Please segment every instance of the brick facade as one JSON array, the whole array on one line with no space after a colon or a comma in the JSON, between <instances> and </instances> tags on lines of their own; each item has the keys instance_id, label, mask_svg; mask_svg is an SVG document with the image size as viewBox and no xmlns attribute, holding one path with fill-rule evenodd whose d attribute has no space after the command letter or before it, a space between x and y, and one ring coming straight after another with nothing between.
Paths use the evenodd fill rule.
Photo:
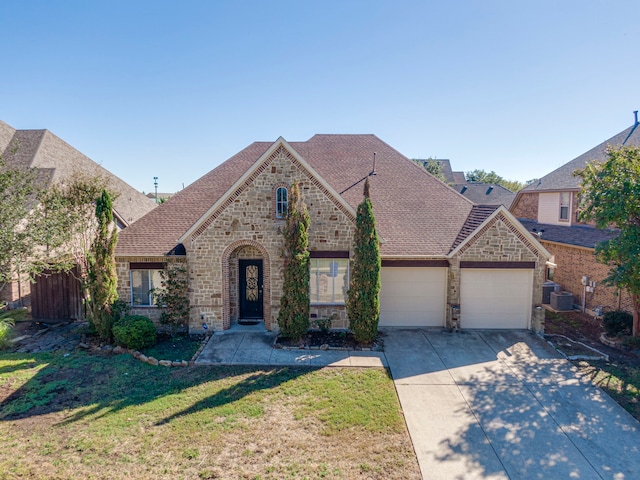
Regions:
<instances>
[{"instance_id":1,"label":"brick facade","mask_svg":"<svg viewBox=\"0 0 640 480\"><path fill-rule=\"evenodd\" d=\"M607 265L597 262L593 249L584 248L544 241L540 241L553 256L552 261L558 266L554 270L553 281L561 285L561 289L574 293L574 304L582 305L585 294L584 287L581 282L583 276L588 276L590 280L597 283L594 292L586 292L586 309L591 310L600 305L608 307L612 310L621 309L632 312L632 301L630 295L625 291L620 292L617 288L605 286L601 281L607 276L609 269Z\"/></svg>"},{"instance_id":2,"label":"brick facade","mask_svg":"<svg viewBox=\"0 0 640 480\"><path fill-rule=\"evenodd\" d=\"M519 218L537 221L538 217L538 193L521 193L519 199L516 204L511 207L511 213L517 218Z\"/></svg>"}]
</instances>

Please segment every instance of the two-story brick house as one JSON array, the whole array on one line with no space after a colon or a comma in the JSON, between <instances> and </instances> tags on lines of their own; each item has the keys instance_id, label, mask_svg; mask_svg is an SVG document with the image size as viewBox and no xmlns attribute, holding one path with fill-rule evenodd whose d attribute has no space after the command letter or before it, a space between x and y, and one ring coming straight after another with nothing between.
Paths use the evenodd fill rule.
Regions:
<instances>
[{"instance_id":1,"label":"two-story brick house","mask_svg":"<svg viewBox=\"0 0 640 480\"><path fill-rule=\"evenodd\" d=\"M631 310L631 299L627 293L602 284L602 280L607 276L608 267L596 261L594 251L596 245L613 237L617 232L606 230L600 230L579 220L579 207L580 177L575 176L573 172L584 168L589 162L607 160L606 147L633 146L640 146L640 129L636 111L633 125L529 185L519 192L510 209L526 228L539 236L540 241L552 255L553 268L548 269L547 278L561 285L562 289L572 292L574 296L574 303L587 309L594 309L600 305L614 309L621 309ZM595 289L590 283L595 281Z\"/></svg>"},{"instance_id":2,"label":"two-story brick house","mask_svg":"<svg viewBox=\"0 0 640 480\"><path fill-rule=\"evenodd\" d=\"M172 261L187 264L191 307L190 331L223 330L242 319L263 320L266 328L275 330L283 284L283 230L289 187L299 181L311 218L309 235L311 316L333 318L333 328L349 327L344 303L349 281L349 260L353 255L354 212L362 199L363 181L368 178L381 243L382 279L380 326L448 326L452 305L461 305L461 328L542 328L540 316L541 289L548 253L528 231L502 206L479 207L373 135L317 135L304 142L255 142L217 167L122 232L116 249L119 297L130 303L136 312L158 317L149 289L160 286L159 271Z\"/></svg>"}]
</instances>

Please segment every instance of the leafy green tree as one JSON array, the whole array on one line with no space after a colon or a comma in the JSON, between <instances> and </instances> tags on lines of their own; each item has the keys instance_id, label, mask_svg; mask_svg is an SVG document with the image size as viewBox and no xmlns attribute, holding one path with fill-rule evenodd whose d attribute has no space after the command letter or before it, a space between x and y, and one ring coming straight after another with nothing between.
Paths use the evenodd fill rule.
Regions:
<instances>
[{"instance_id":1,"label":"leafy green tree","mask_svg":"<svg viewBox=\"0 0 640 480\"><path fill-rule=\"evenodd\" d=\"M442 164L436 159L430 157L426 160L413 159L414 162L424 168L428 172L440 180L446 183L446 179L442 172Z\"/></svg>"},{"instance_id":2,"label":"leafy green tree","mask_svg":"<svg viewBox=\"0 0 640 480\"><path fill-rule=\"evenodd\" d=\"M364 198L357 208L356 227L354 238L354 257L352 263L350 282L346 307L350 323L350 327L354 334L355 339L360 343L370 343L376 339L380 309L379 293L381 283L380 279L381 261L378 236L376 230L376 224L369 192L369 182L367 177L364 188Z\"/></svg>"},{"instance_id":3,"label":"leafy green tree","mask_svg":"<svg viewBox=\"0 0 640 480\"><path fill-rule=\"evenodd\" d=\"M598 228L616 227L620 232L617 237L596 246L597 260L610 266L609 274L605 280L605 284L627 290L632 298L633 306L633 336L640 336L640 173L640 148L626 146L619 148L608 148L607 153L608 159L602 163L593 162L574 174L582 178L581 203L582 211L579 218L584 221L594 221Z\"/></svg>"},{"instance_id":4,"label":"leafy green tree","mask_svg":"<svg viewBox=\"0 0 640 480\"><path fill-rule=\"evenodd\" d=\"M100 196L96 201L95 213L98 225L96 237L93 239L88 256L87 300L92 322L100 338L107 341L112 340L112 331L114 316L111 310L112 305L117 299L117 278L114 253L117 240L117 228L113 218L113 209L111 197L107 191L103 190Z\"/></svg>"},{"instance_id":5,"label":"leafy green tree","mask_svg":"<svg viewBox=\"0 0 640 480\"><path fill-rule=\"evenodd\" d=\"M280 309L278 317L279 327L284 335L294 340L299 340L309 330L309 312L310 306L309 289L310 277L309 268L308 231L310 223L310 218L307 207L301 195L299 183L295 182L290 188L286 224L284 229L285 261L283 293L280 302Z\"/></svg>"},{"instance_id":6,"label":"leafy green tree","mask_svg":"<svg viewBox=\"0 0 640 480\"><path fill-rule=\"evenodd\" d=\"M36 261L36 234L34 221L37 217L33 211L37 195L43 189L39 184L36 170L12 167L0 156L0 291L9 283L15 281L25 275L32 277L38 273L41 262Z\"/></svg>"},{"instance_id":7,"label":"leafy green tree","mask_svg":"<svg viewBox=\"0 0 640 480\"><path fill-rule=\"evenodd\" d=\"M525 184L515 180L509 180L505 179L493 171L489 172L483 170L477 169L465 173L466 181L498 185L502 186L513 192L516 192L524 188Z\"/></svg>"}]
</instances>

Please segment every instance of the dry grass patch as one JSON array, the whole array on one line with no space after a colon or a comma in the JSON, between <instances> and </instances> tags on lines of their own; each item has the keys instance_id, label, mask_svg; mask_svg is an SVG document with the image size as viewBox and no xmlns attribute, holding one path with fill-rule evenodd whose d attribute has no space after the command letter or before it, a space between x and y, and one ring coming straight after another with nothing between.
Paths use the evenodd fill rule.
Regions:
<instances>
[{"instance_id":1,"label":"dry grass patch","mask_svg":"<svg viewBox=\"0 0 640 480\"><path fill-rule=\"evenodd\" d=\"M137 478L206 479L361 478L400 479L421 478L391 379L383 369L313 369L295 368L261 369L230 367L192 367L185 369L158 368L137 362L128 356L94 357L78 352L70 355L0 356L0 434L6 447L0 451L0 478Z\"/></svg>"}]
</instances>

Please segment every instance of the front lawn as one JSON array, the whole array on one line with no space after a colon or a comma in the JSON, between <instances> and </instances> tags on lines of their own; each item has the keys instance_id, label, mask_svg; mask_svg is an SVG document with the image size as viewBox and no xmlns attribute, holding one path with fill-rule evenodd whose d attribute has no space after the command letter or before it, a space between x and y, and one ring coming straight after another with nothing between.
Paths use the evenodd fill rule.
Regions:
<instances>
[{"instance_id":1,"label":"front lawn","mask_svg":"<svg viewBox=\"0 0 640 480\"><path fill-rule=\"evenodd\" d=\"M420 478L419 470L391 379L383 369L293 368L260 369L245 367L199 367L177 368L154 367L137 361L128 355L98 356L76 351L69 354L6 354L0 356L0 433L4 448L0 449L0 478L114 478L229 479L366 478L395 479Z\"/></svg>"}]
</instances>

